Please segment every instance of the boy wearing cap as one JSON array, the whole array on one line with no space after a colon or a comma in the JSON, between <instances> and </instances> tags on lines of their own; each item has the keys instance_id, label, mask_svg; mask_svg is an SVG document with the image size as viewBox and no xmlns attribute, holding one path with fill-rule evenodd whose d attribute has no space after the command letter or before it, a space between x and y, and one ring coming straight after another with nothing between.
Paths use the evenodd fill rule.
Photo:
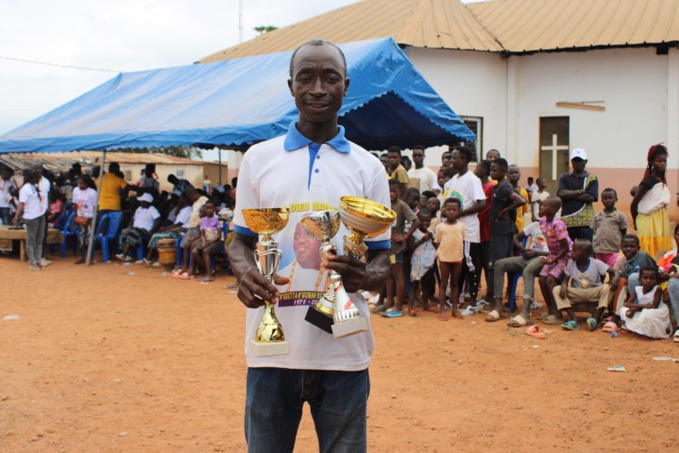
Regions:
<instances>
[{"instance_id":1,"label":"boy wearing cap","mask_svg":"<svg viewBox=\"0 0 679 453\"><path fill-rule=\"evenodd\" d=\"M559 180L557 194L561 199L563 204L561 218L567 227L570 240L583 239L593 242L593 232L591 225L594 215L593 203L598 200L598 180L596 175L590 173L585 170L588 158L585 149L577 148L571 151L570 158L573 169L572 172L562 174Z\"/></svg>"},{"instance_id":2,"label":"boy wearing cap","mask_svg":"<svg viewBox=\"0 0 679 453\"><path fill-rule=\"evenodd\" d=\"M161 218L160 214L156 208L152 205L153 197L150 193L146 193L137 198L140 205L135 212L134 217L133 226L125 229L121 233L119 241L119 249L123 251L115 257L121 260L128 262L134 260L129 254L130 250L139 246L143 237L148 236L155 232L160 224Z\"/></svg>"}]
</instances>

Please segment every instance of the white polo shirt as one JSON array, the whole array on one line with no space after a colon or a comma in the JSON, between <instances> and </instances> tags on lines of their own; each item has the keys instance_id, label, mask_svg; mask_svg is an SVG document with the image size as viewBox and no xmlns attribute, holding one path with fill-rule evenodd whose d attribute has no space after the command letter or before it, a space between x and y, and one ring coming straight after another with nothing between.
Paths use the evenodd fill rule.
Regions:
<instances>
[{"instance_id":1,"label":"white polo shirt","mask_svg":"<svg viewBox=\"0 0 679 453\"><path fill-rule=\"evenodd\" d=\"M242 213L242 209L262 207L288 207L291 211L287 227L275 236L283 253L278 275L293 277L290 285L278 287L282 295L275 308L290 347L290 355L258 357L251 353L251 344L263 313L263 308L247 310L245 349L248 366L253 367L355 371L367 369L375 345L371 330L339 339L304 320L308 307L322 296L326 276L314 269L305 269L299 264L304 258L297 259L293 245L296 225L304 214L339 206L341 196L352 196L371 199L388 207L390 202L386 173L381 163L365 150L344 138L344 129L340 126L338 135L329 142L321 145L313 143L297 132L296 123L292 123L288 134L253 146L246 152L240 168L233 230L241 234L254 235L248 228ZM388 230L377 238L365 240L369 248L387 250L390 246L390 232ZM350 298L369 323L370 315L366 302L359 294L351 293ZM343 224L332 241L341 255L344 236L351 235ZM307 249L307 253L318 253L318 249ZM297 246L298 253L302 253L299 245L300 235Z\"/></svg>"}]
</instances>

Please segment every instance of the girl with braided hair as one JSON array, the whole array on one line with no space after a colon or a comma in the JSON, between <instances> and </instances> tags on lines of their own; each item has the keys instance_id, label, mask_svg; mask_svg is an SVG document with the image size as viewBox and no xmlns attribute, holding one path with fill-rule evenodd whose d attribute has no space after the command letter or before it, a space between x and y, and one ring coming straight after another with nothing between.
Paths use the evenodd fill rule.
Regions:
<instances>
[{"instance_id":1,"label":"girl with braided hair","mask_svg":"<svg viewBox=\"0 0 679 453\"><path fill-rule=\"evenodd\" d=\"M671 194L668 188L665 176L668 153L667 148L661 144L650 146L647 157L647 167L642 180L639 185L631 205L631 213L640 242L640 248L654 258L672 249L672 235L670 231L669 220L667 209L671 199Z\"/></svg>"}]
</instances>

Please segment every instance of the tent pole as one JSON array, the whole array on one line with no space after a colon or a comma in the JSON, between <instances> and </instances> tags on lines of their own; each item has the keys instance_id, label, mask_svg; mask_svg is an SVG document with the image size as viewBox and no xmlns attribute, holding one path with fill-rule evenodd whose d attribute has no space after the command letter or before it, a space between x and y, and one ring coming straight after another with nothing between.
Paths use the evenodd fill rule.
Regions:
<instances>
[{"instance_id":1,"label":"tent pole","mask_svg":"<svg viewBox=\"0 0 679 453\"><path fill-rule=\"evenodd\" d=\"M91 264L94 242L96 224L98 216L99 206L99 193L101 189L106 159L106 149L103 152L102 162L100 168L100 173L98 182L97 187L97 203L95 204L92 222L90 232L88 246L86 263L86 267L89 267Z\"/></svg>"},{"instance_id":2,"label":"tent pole","mask_svg":"<svg viewBox=\"0 0 679 453\"><path fill-rule=\"evenodd\" d=\"M221 148L218 148L219 164L218 169L219 181L219 185L222 186L223 186L222 181L222 171Z\"/></svg>"}]
</instances>

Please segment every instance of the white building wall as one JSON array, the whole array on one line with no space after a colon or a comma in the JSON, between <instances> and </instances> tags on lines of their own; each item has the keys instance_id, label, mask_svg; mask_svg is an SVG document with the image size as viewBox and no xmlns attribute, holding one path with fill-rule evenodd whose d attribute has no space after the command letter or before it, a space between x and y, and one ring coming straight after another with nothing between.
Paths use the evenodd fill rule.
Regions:
<instances>
[{"instance_id":1,"label":"white building wall","mask_svg":"<svg viewBox=\"0 0 679 453\"><path fill-rule=\"evenodd\" d=\"M506 76L507 68L506 59L497 54L474 52L419 48L407 48L406 52L410 60L435 90L458 115L483 117L483 152L495 148L504 153L506 146ZM428 151L426 165L440 165L440 153L435 155Z\"/></svg>"},{"instance_id":2,"label":"white building wall","mask_svg":"<svg viewBox=\"0 0 679 453\"><path fill-rule=\"evenodd\" d=\"M654 48L635 49L627 48L572 52L546 53L517 57L520 61L518 84L518 149L509 151L517 153L519 165L538 168L539 118L543 116L570 116L570 146L584 148L588 153L590 167L644 168L646 152L651 144L668 141L667 120L668 56L657 55ZM604 101L605 112L555 107L558 101L574 102L593 101Z\"/></svg>"}]
</instances>

